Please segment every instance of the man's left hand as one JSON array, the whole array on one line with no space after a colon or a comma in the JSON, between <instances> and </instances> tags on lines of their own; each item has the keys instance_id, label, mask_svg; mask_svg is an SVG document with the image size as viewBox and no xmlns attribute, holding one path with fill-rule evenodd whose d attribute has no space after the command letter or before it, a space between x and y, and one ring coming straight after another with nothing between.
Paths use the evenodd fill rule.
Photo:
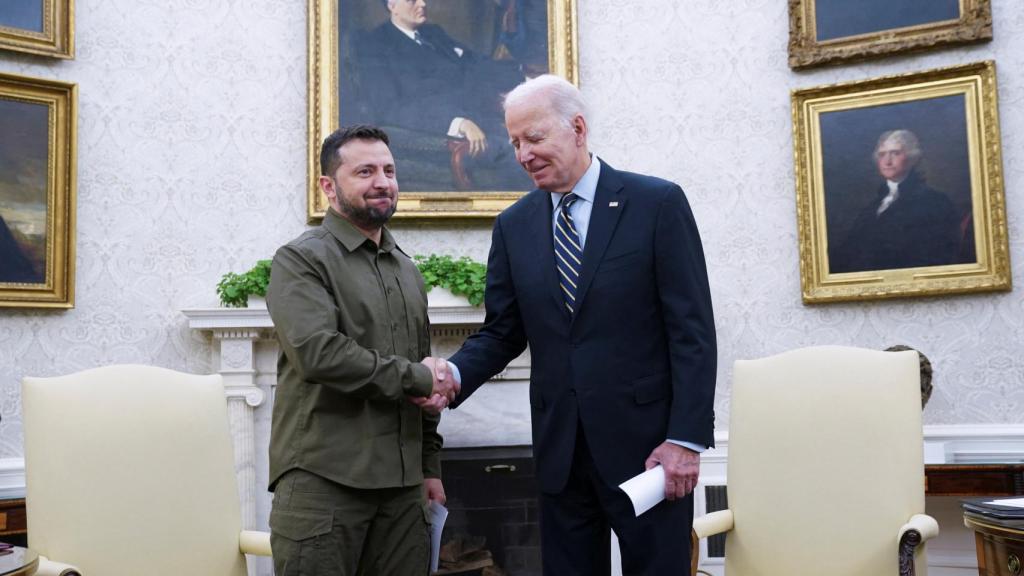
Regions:
<instances>
[{"instance_id":1,"label":"man's left hand","mask_svg":"<svg viewBox=\"0 0 1024 576\"><path fill-rule=\"evenodd\" d=\"M424 484L425 496L428 501L434 500L443 505L446 504L446 497L441 479L437 478L424 478Z\"/></svg>"},{"instance_id":2,"label":"man's left hand","mask_svg":"<svg viewBox=\"0 0 1024 576\"><path fill-rule=\"evenodd\" d=\"M699 472L700 454L682 446L666 441L657 447L646 460L644 469L650 469L659 464L663 467L665 474L665 496L669 501L684 497L695 489L698 480Z\"/></svg>"},{"instance_id":3,"label":"man's left hand","mask_svg":"<svg viewBox=\"0 0 1024 576\"><path fill-rule=\"evenodd\" d=\"M448 398L439 394L434 394L427 398L417 397L407 397L410 401L424 411L436 415L441 413L448 404Z\"/></svg>"}]
</instances>

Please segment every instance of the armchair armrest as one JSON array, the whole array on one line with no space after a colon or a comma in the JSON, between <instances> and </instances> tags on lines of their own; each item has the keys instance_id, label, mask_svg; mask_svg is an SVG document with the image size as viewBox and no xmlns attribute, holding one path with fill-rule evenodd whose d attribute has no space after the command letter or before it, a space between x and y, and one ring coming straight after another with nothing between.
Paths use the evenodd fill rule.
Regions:
<instances>
[{"instance_id":1,"label":"armchair armrest","mask_svg":"<svg viewBox=\"0 0 1024 576\"><path fill-rule=\"evenodd\" d=\"M246 530L239 533L239 548L242 553L263 556L272 556L270 541L270 533L261 531L250 531Z\"/></svg>"},{"instance_id":2,"label":"armchair armrest","mask_svg":"<svg viewBox=\"0 0 1024 576\"><path fill-rule=\"evenodd\" d=\"M52 561L42 556L39 556L37 569L34 574L37 576L82 576L77 567L67 564Z\"/></svg>"},{"instance_id":3,"label":"armchair armrest","mask_svg":"<svg viewBox=\"0 0 1024 576\"><path fill-rule=\"evenodd\" d=\"M726 532L732 529L734 525L734 520L733 513L729 510L722 510L699 517L693 520L693 531L697 538L705 538L709 536Z\"/></svg>"},{"instance_id":4,"label":"armchair armrest","mask_svg":"<svg viewBox=\"0 0 1024 576\"><path fill-rule=\"evenodd\" d=\"M912 530L916 531L920 534L921 542L923 542L938 535L939 531L939 527L937 521L930 516L923 514L917 514L912 516L908 522L900 528L898 536L898 542L903 540L905 534Z\"/></svg>"},{"instance_id":5,"label":"armchair armrest","mask_svg":"<svg viewBox=\"0 0 1024 576\"><path fill-rule=\"evenodd\" d=\"M697 570L699 559L699 539L729 531L734 527L733 513L728 509L707 514L693 520L690 538L691 558L690 574L695 575L706 572Z\"/></svg>"},{"instance_id":6,"label":"armchair armrest","mask_svg":"<svg viewBox=\"0 0 1024 576\"><path fill-rule=\"evenodd\" d=\"M920 547L925 541L938 535L939 528L936 520L928 515L916 514L911 517L909 521L900 528L898 536L898 564L900 576L915 576L918 563L923 562L923 547Z\"/></svg>"}]
</instances>

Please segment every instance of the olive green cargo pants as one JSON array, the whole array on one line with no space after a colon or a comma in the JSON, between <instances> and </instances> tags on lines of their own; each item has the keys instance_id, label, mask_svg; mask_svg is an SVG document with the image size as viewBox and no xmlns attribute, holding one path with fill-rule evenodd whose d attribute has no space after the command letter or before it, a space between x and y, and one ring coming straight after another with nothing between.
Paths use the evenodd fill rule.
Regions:
<instances>
[{"instance_id":1,"label":"olive green cargo pants","mask_svg":"<svg viewBox=\"0 0 1024 576\"><path fill-rule=\"evenodd\" d=\"M428 573L429 553L429 527L422 486L376 489L357 489L343 486L302 470L293 470L286 473L276 484L270 517L271 543L276 576L424 576Z\"/></svg>"}]
</instances>

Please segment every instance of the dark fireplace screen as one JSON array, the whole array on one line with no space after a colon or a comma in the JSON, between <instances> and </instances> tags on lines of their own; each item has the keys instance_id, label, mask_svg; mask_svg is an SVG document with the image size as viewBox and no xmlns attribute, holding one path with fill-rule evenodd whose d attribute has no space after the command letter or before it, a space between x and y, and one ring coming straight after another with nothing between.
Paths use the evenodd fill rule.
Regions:
<instances>
[{"instance_id":1,"label":"dark fireplace screen","mask_svg":"<svg viewBox=\"0 0 1024 576\"><path fill-rule=\"evenodd\" d=\"M541 576L541 565L538 510L536 501L537 489L530 447L499 447L495 448L445 449L443 453L443 478L448 501L449 513L442 536L439 569L436 574L456 574L468 576Z\"/></svg>"}]
</instances>

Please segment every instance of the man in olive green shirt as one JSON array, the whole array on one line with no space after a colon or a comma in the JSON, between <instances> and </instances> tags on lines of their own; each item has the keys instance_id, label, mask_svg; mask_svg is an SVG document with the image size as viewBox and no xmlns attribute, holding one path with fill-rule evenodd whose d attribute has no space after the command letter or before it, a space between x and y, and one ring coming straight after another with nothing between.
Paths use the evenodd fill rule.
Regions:
<instances>
[{"instance_id":1,"label":"man in olive green shirt","mask_svg":"<svg viewBox=\"0 0 1024 576\"><path fill-rule=\"evenodd\" d=\"M331 206L321 225L280 248L274 257L267 300L281 350L270 443L270 488L274 493L270 522L276 576L342 575L403 576L428 573L429 539L424 497L445 502L440 476L441 436L437 433L438 413L456 393L454 380L445 376L446 363L431 359L425 288L420 273L383 226L395 211L398 188L387 136L375 127L359 126L340 129L326 139L321 150L321 187Z\"/></svg>"}]
</instances>

